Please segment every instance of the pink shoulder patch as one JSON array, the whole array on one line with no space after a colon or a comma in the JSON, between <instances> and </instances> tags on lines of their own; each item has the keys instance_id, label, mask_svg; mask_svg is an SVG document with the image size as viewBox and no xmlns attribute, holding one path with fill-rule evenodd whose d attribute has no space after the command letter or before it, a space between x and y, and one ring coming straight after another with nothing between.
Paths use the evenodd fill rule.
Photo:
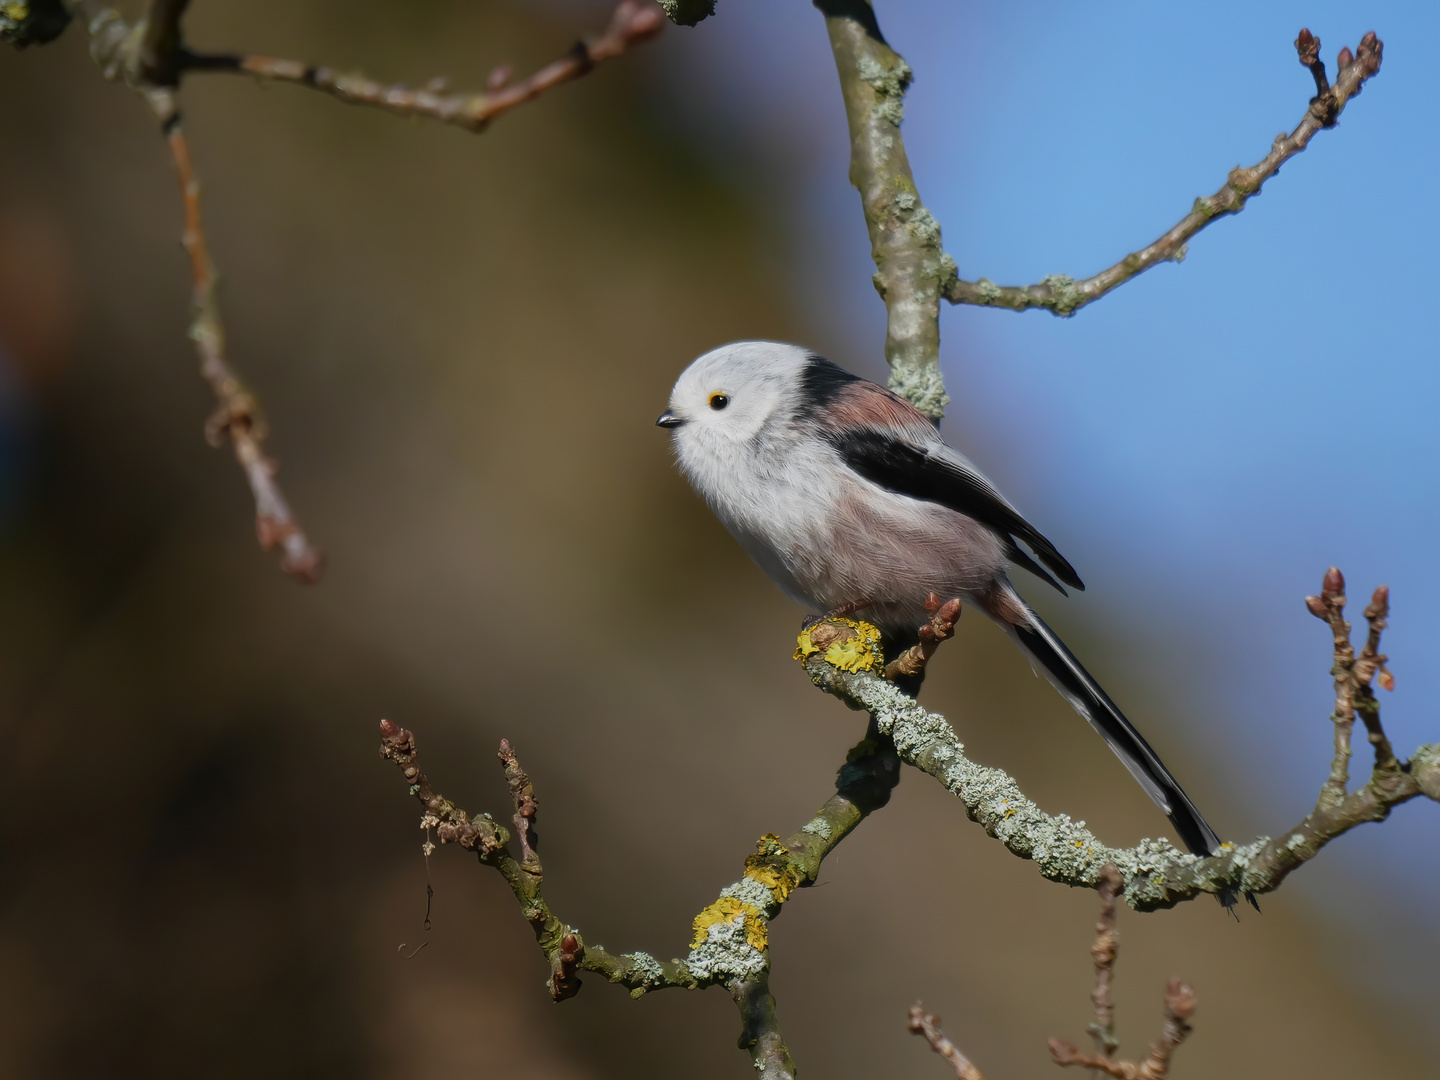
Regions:
<instances>
[{"instance_id":1,"label":"pink shoulder patch","mask_svg":"<svg viewBox=\"0 0 1440 1080\"><path fill-rule=\"evenodd\" d=\"M909 403L874 383L858 381L844 387L831 403L829 411L837 426L859 428L887 428L907 433L925 440L937 437L935 429L926 416Z\"/></svg>"}]
</instances>

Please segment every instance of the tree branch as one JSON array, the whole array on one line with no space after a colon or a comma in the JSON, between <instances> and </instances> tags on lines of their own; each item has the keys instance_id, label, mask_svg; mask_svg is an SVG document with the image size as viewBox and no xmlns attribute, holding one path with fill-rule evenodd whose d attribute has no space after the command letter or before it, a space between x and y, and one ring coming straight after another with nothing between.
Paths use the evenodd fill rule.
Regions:
<instances>
[{"instance_id":1,"label":"tree branch","mask_svg":"<svg viewBox=\"0 0 1440 1080\"><path fill-rule=\"evenodd\" d=\"M224 333L217 296L217 278L203 232L199 203L200 184L194 173L178 113L165 103L166 94L155 93L149 97L166 127L168 141L179 179L186 213L183 244L192 261L193 280L191 336L201 360L201 374L217 397L218 407L205 424L207 441L218 448L228 436L255 500L257 538L262 550L280 547L282 571L308 584L319 580L323 567L323 559L301 528L274 476L279 465L264 453L265 425L254 396L243 386L226 359Z\"/></svg>"},{"instance_id":2,"label":"tree branch","mask_svg":"<svg viewBox=\"0 0 1440 1080\"><path fill-rule=\"evenodd\" d=\"M1195 1010L1196 998L1193 989L1178 979L1170 979L1164 998L1165 1020L1160 1037L1152 1044L1146 1058L1138 1064L1129 1061L1117 1060L1105 1053L1085 1054L1068 1042L1052 1038L1048 1043L1053 1062L1061 1066L1079 1066L1097 1070L1117 1080L1163 1080L1169 1073L1170 1060L1174 1052L1192 1031L1189 1020Z\"/></svg>"},{"instance_id":3,"label":"tree branch","mask_svg":"<svg viewBox=\"0 0 1440 1080\"><path fill-rule=\"evenodd\" d=\"M441 79L418 91L399 85L386 85L356 73L345 73L296 61L252 55L182 53L179 64L182 71L237 73L309 87L347 103L375 107L404 116L422 116L477 132L485 129L494 118L540 96L545 91L589 73L597 63L622 55L635 45L659 35L666 21L660 6L647 0L621 0L603 34L590 41L580 41L565 55L521 82L507 85L509 69L497 68L491 75L486 91L468 94L446 94Z\"/></svg>"},{"instance_id":4,"label":"tree branch","mask_svg":"<svg viewBox=\"0 0 1440 1080\"><path fill-rule=\"evenodd\" d=\"M945 1035L939 1026L940 1021L937 1016L925 1012L921 1003L917 1001L909 1010L908 1028L911 1033L923 1036L932 1050L950 1064L959 1080L984 1080L983 1074Z\"/></svg>"},{"instance_id":5,"label":"tree branch","mask_svg":"<svg viewBox=\"0 0 1440 1080\"><path fill-rule=\"evenodd\" d=\"M798 657L815 684L853 708L870 712L875 729L893 739L901 760L930 775L961 799L968 814L1016 855L1033 860L1045 878L1074 886L1097 887L1106 863L1114 863L1125 879L1125 902L1137 910L1152 910L1228 889L1257 894L1275 890L1289 873L1316 855L1332 839L1366 822L1384 820L1394 806L1422 795L1440 802L1440 744L1421 745L1407 763L1387 752L1377 703L1372 711L1378 761L1365 784L1349 795L1328 780L1312 813L1278 839L1262 838L1246 846L1223 845L1223 854L1203 858L1179 851L1166 840L1147 840L1129 850L1109 847L1067 815L1050 816L1025 797L1008 773L969 761L950 724L863 667L847 671L826 660L839 646ZM1347 669L1347 680L1380 668L1379 637L1384 615L1378 590L1372 622L1371 669L1345 657L1349 636L1335 640L1335 665ZM1343 580L1334 569L1326 577L1327 610L1343 610ZM848 628L830 638L837 641L856 632Z\"/></svg>"},{"instance_id":6,"label":"tree branch","mask_svg":"<svg viewBox=\"0 0 1440 1080\"><path fill-rule=\"evenodd\" d=\"M824 15L843 95L851 141L850 181L860 193L876 269L873 281L887 309L886 358L890 366L889 386L938 423L948 401L939 367L939 300L944 282L956 275L955 265L941 250L941 227L921 202L900 134L905 92L913 78L911 68L884 40L868 0L815 0L815 5Z\"/></svg>"},{"instance_id":7,"label":"tree branch","mask_svg":"<svg viewBox=\"0 0 1440 1080\"><path fill-rule=\"evenodd\" d=\"M1318 92L1294 132L1277 136L1269 153L1253 167L1232 169L1224 185L1213 196L1197 198L1190 212L1157 240L1092 277L1077 281L1067 275L1049 275L1037 286L998 286L984 277L973 283L955 277L948 281L943 295L952 303L999 307L1017 311L1040 307L1066 317L1138 275L1166 261L1180 262L1186 254L1188 241L1214 221L1243 209L1248 199L1259 194L1264 183L1278 171L1284 162L1304 150L1315 133L1335 125L1346 104L1361 91L1364 82L1380 70L1383 44L1371 31L1360 42L1357 56L1351 57L1348 47L1342 51L1335 85L1326 84L1323 64L1318 58L1319 40L1303 29L1296 43L1300 61L1315 74Z\"/></svg>"},{"instance_id":8,"label":"tree branch","mask_svg":"<svg viewBox=\"0 0 1440 1080\"><path fill-rule=\"evenodd\" d=\"M180 184L185 220L182 242L192 265L192 316L189 332L199 354L201 374L215 394L218 405L205 424L206 441L219 448L228 437L255 501L257 538L262 550L281 549L281 569L299 581L316 582L322 573L323 559L299 525L275 477L278 464L264 453L265 424L254 396L241 382L225 356L224 328L218 301L218 277L208 249L200 209L200 185L192 164L173 85L175 52L179 43L179 22L189 0L154 0L141 23L133 27L102 0L82 0L77 4L91 37L91 53L107 79L122 79L144 99L164 132Z\"/></svg>"},{"instance_id":9,"label":"tree branch","mask_svg":"<svg viewBox=\"0 0 1440 1080\"><path fill-rule=\"evenodd\" d=\"M599 945L586 943L578 930L554 916L543 896L544 871L532 833L539 806L533 787L507 740L499 750L514 804L516 830L521 836L522 859L517 860L508 849L510 833L487 813L472 817L435 791L421 768L413 734L390 721L381 720L381 755L395 762L423 809L421 824L434 829L442 845L453 843L475 852L480 861L497 869L510 887L552 970L547 986L556 1002L574 996L580 990L579 970L592 971L629 989L632 997L670 987L697 989L723 984L735 1001L742 1017L741 1048L750 1053L762 1078L777 1080L793 1077L796 1068L778 1027L774 999L769 990L768 928L794 890L814 884L823 859L870 813L886 804L898 778L898 761L892 743L873 729L851 750L837 776L836 791L809 822L787 840L768 833L745 861L745 873L693 919L693 935L687 957L663 962L644 952L614 955Z\"/></svg>"},{"instance_id":10,"label":"tree branch","mask_svg":"<svg viewBox=\"0 0 1440 1080\"><path fill-rule=\"evenodd\" d=\"M1124 880L1114 865L1108 864L1101 868L1100 881L1097 888L1101 901L1101 913L1096 925L1096 937L1090 951L1095 970L1095 985L1090 996L1096 1019L1089 1027L1097 1054L1112 1056L1118 1048L1118 1040L1115 1034L1115 1009L1110 991L1113 980L1113 970L1118 951L1118 934L1116 928L1116 902L1124 887Z\"/></svg>"}]
</instances>

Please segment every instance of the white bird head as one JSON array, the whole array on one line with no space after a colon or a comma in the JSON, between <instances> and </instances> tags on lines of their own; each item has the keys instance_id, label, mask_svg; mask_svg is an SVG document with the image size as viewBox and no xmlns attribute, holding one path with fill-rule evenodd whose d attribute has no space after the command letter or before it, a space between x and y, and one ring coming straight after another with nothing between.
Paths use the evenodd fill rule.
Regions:
<instances>
[{"instance_id":1,"label":"white bird head","mask_svg":"<svg viewBox=\"0 0 1440 1080\"><path fill-rule=\"evenodd\" d=\"M668 408L656 423L672 431L682 455L687 448L704 448L716 453L748 442L774 418L790 416L800 375L811 355L801 346L767 341L743 341L724 345L697 358L679 377L670 395Z\"/></svg>"}]
</instances>

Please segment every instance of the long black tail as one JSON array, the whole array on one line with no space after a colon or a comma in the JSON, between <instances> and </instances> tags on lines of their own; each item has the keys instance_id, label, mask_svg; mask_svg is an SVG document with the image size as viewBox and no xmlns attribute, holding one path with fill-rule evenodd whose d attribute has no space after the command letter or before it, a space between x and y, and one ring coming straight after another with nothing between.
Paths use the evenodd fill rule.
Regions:
<instances>
[{"instance_id":1,"label":"long black tail","mask_svg":"<svg viewBox=\"0 0 1440 1080\"><path fill-rule=\"evenodd\" d=\"M1204 856L1219 853L1219 838L1150 746L1064 644L1040 618L1030 611L1031 625L1005 625L1008 634L1034 662L1052 684L1097 731L1145 791L1173 823L1181 839L1191 852Z\"/></svg>"}]
</instances>

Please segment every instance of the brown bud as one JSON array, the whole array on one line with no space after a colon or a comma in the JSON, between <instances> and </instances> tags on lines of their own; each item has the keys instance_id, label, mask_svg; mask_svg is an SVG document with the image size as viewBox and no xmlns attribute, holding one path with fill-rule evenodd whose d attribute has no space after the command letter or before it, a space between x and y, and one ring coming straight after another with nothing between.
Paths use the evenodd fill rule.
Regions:
<instances>
[{"instance_id":1,"label":"brown bud","mask_svg":"<svg viewBox=\"0 0 1440 1080\"><path fill-rule=\"evenodd\" d=\"M930 592L927 597L924 603L924 608L927 613L933 614L939 610L941 603L938 597L934 592Z\"/></svg>"},{"instance_id":2,"label":"brown bud","mask_svg":"<svg viewBox=\"0 0 1440 1080\"><path fill-rule=\"evenodd\" d=\"M1381 666L1377 680L1381 688L1389 692L1393 692L1395 685L1395 681L1393 675L1388 668Z\"/></svg>"},{"instance_id":3,"label":"brown bud","mask_svg":"<svg viewBox=\"0 0 1440 1080\"><path fill-rule=\"evenodd\" d=\"M1328 620L1328 608L1324 601L1318 596L1312 595L1306 597L1305 602L1307 608L1312 615L1322 620Z\"/></svg>"},{"instance_id":4,"label":"brown bud","mask_svg":"<svg viewBox=\"0 0 1440 1080\"><path fill-rule=\"evenodd\" d=\"M1340 51L1337 57L1337 67L1343 69L1351 64L1354 58L1349 46L1344 46Z\"/></svg>"},{"instance_id":5,"label":"brown bud","mask_svg":"<svg viewBox=\"0 0 1440 1080\"><path fill-rule=\"evenodd\" d=\"M1302 28L1295 42L1295 46L1300 63L1308 67L1317 61L1322 42L1306 28Z\"/></svg>"},{"instance_id":6,"label":"brown bud","mask_svg":"<svg viewBox=\"0 0 1440 1080\"><path fill-rule=\"evenodd\" d=\"M1372 620L1385 617L1388 613L1388 602L1389 593L1388 586L1383 585L1376 588L1370 604L1365 610L1364 614L1367 619Z\"/></svg>"},{"instance_id":7,"label":"brown bud","mask_svg":"<svg viewBox=\"0 0 1440 1080\"><path fill-rule=\"evenodd\" d=\"M1327 601L1344 595L1345 587L1345 582L1342 572L1336 567L1331 567L1326 572L1323 579L1321 597Z\"/></svg>"},{"instance_id":8,"label":"brown bud","mask_svg":"<svg viewBox=\"0 0 1440 1080\"><path fill-rule=\"evenodd\" d=\"M1371 73L1378 71L1381 65L1383 50L1383 42L1372 32L1367 33L1361 40L1358 49L1359 58Z\"/></svg>"},{"instance_id":9,"label":"brown bud","mask_svg":"<svg viewBox=\"0 0 1440 1080\"><path fill-rule=\"evenodd\" d=\"M1194 1012L1197 1004L1195 992L1192 988L1177 978L1172 978L1167 985L1165 996L1166 1009L1178 1020L1187 1020Z\"/></svg>"},{"instance_id":10,"label":"brown bud","mask_svg":"<svg viewBox=\"0 0 1440 1080\"><path fill-rule=\"evenodd\" d=\"M944 621L952 625L957 621L961 614L962 607L960 599L956 598L948 601L939 608L938 615Z\"/></svg>"}]
</instances>

